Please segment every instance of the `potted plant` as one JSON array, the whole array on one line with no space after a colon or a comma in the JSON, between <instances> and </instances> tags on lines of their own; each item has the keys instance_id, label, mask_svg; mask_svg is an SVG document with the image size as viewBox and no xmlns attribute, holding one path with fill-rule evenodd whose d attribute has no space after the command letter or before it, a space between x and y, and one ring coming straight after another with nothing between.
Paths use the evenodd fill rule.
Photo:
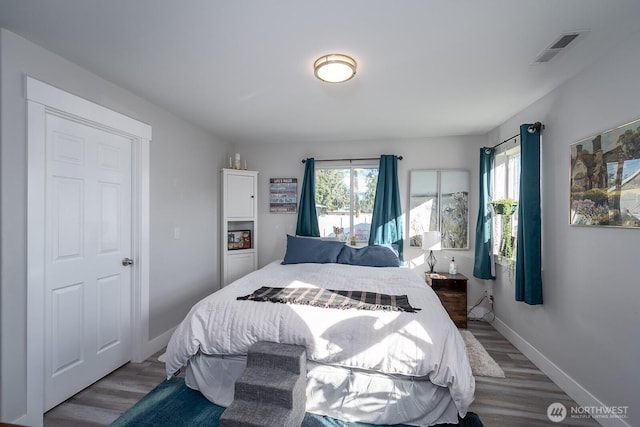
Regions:
<instances>
[{"instance_id":1,"label":"potted plant","mask_svg":"<svg viewBox=\"0 0 640 427\"><path fill-rule=\"evenodd\" d=\"M502 199L498 199L490 202L490 203L495 214L500 215L505 215L505 214L509 216L513 214L517 208L518 204L517 200L510 198L506 198Z\"/></svg>"},{"instance_id":2,"label":"potted plant","mask_svg":"<svg viewBox=\"0 0 640 427\"><path fill-rule=\"evenodd\" d=\"M514 246L512 239L512 233L511 218L518 206L518 201L510 198L504 198L490 202L494 213L501 216L501 238L499 250L499 257L506 262L508 271L512 273L515 266Z\"/></svg>"}]
</instances>

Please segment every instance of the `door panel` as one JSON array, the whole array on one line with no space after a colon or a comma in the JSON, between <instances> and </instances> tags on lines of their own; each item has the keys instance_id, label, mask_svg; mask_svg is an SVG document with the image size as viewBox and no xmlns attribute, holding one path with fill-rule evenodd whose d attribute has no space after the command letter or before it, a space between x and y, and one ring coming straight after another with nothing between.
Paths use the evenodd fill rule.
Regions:
<instances>
[{"instance_id":1,"label":"door panel","mask_svg":"<svg viewBox=\"0 0 640 427\"><path fill-rule=\"evenodd\" d=\"M122 258L131 257L131 140L123 136L51 114L46 114L45 263L45 378L44 407L48 410L128 361L131 354L131 268L122 265Z\"/></svg>"},{"instance_id":2,"label":"door panel","mask_svg":"<svg viewBox=\"0 0 640 427\"><path fill-rule=\"evenodd\" d=\"M122 284L120 275L113 275L115 276L105 277L98 280L98 295L97 308L98 306L97 318L98 322L97 327L97 352L100 353L121 342L119 322L120 314L111 308L118 307L121 298Z\"/></svg>"},{"instance_id":3,"label":"door panel","mask_svg":"<svg viewBox=\"0 0 640 427\"><path fill-rule=\"evenodd\" d=\"M81 258L83 250L84 230L83 224L84 184L84 180L58 177L53 177L53 204L52 208L53 220L52 240L53 250L53 262L65 261L74 258Z\"/></svg>"},{"instance_id":4,"label":"door panel","mask_svg":"<svg viewBox=\"0 0 640 427\"><path fill-rule=\"evenodd\" d=\"M52 144L53 144L52 157L55 162L64 162L78 165L82 165L84 161L84 139L76 136L69 135L59 131L53 131L52 136L53 139Z\"/></svg>"},{"instance_id":5,"label":"door panel","mask_svg":"<svg viewBox=\"0 0 640 427\"><path fill-rule=\"evenodd\" d=\"M99 250L100 254L106 254L119 250L120 236L120 214L121 207L119 202L121 198L119 185L114 185L113 183L98 183L100 196L99 198L101 219L99 224L100 230L98 234L99 244Z\"/></svg>"},{"instance_id":6,"label":"door panel","mask_svg":"<svg viewBox=\"0 0 640 427\"><path fill-rule=\"evenodd\" d=\"M79 283L54 290L52 301L52 321L51 325L52 345L51 351L52 357L52 376L58 375L82 362L83 356L82 333L83 303L83 284Z\"/></svg>"}]
</instances>

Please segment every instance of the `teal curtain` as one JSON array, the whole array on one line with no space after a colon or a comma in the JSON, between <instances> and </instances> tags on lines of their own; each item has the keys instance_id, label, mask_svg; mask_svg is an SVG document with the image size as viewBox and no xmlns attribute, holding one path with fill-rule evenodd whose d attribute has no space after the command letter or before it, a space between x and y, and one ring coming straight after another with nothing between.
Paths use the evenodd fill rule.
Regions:
<instances>
[{"instance_id":1,"label":"teal curtain","mask_svg":"<svg viewBox=\"0 0 640 427\"><path fill-rule=\"evenodd\" d=\"M305 162L305 167L303 183L301 191L297 220L296 235L318 237L320 236L316 207L315 196L315 162L314 158L307 158Z\"/></svg>"},{"instance_id":2,"label":"teal curtain","mask_svg":"<svg viewBox=\"0 0 640 427\"><path fill-rule=\"evenodd\" d=\"M402 205L401 205L397 170L398 168L398 161L396 156L392 155L382 155L380 158L378 178L374 202L369 241L369 245L384 244L390 244L397 245L400 261L403 261L403 242Z\"/></svg>"},{"instance_id":3,"label":"teal curtain","mask_svg":"<svg viewBox=\"0 0 640 427\"><path fill-rule=\"evenodd\" d=\"M474 268L473 276L482 279L496 279L492 272L493 257L492 230L492 213L489 203L492 199L492 192L491 173L493 166L495 155L495 149L483 147L480 152L479 193L479 207L476 228Z\"/></svg>"},{"instance_id":4,"label":"teal curtain","mask_svg":"<svg viewBox=\"0 0 640 427\"><path fill-rule=\"evenodd\" d=\"M515 299L531 305L542 304L543 300L542 293L541 227L540 163L540 130L538 129L533 133L528 132L530 124L524 124L520 126L521 149L521 162L520 193L518 207L518 220L515 281Z\"/></svg>"}]
</instances>

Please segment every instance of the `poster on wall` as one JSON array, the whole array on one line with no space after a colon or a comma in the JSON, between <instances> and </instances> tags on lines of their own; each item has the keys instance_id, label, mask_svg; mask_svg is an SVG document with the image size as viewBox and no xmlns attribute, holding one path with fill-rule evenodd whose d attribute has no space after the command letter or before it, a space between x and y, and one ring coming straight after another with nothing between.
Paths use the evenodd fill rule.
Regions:
<instances>
[{"instance_id":1,"label":"poster on wall","mask_svg":"<svg viewBox=\"0 0 640 427\"><path fill-rule=\"evenodd\" d=\"M581 140L570 145L570 224L585 226L606 226L635 228L640 227L640 119L630 123Z\"/></svg>"},{"instance_id":2,"label":"poster on wall","mask_svg":"<svg viewBox=\"0 0 640 427\"><path fill-rule=\"evenodd\" d=\"M275 213L297 213L297 178L270 178L270 192L269 196L270 212Z\"/></svg>"}]
</instances>

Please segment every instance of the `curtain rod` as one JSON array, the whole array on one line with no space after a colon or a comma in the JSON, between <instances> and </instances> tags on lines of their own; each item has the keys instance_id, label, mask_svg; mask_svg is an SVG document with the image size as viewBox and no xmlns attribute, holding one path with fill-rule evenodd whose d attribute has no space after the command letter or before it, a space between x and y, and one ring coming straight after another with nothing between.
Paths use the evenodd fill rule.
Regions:
<instances>
[{"instance_id":1,"label":"curtain rod","mask_svg":"<svg viewBox=\"0 0 640 427\"><path fill-rule=\"evenodd\" d=\"M540 121L536 122L528 128L528 132L531 133L544 129L545 127ZM484 148L488 150L490 149L494 149L500 146L505 143L510 141L520 136L520 133L517 134L491 147L486 147Z\"/></svg>"},{"instance_id":2,"label":"curtain rod","mask_svg":"<svg viewBox=\"0 0 640 427\"><path fill-rule=\"evenodd\" d=\"M350 161L348 162L356 161L375 160L379 160L379 156L374 158L353 158L333 159L316 159L317 162L324 162L343 161ZM401 155L396 157L399 160L403 160L403 156ZM306 159L302 159L302 164L306 163Z\"/></svg>"},{"instance_id":3,"label":"curtain rod","mask_svg":"<svg viewBox=\"0 0 640 427\"><path fill-rule=\"evenodd\" d=\"M487 149L494 149L520 136L520 133L517 134L491 147L484 147Z\"/></svg>"}]
</instances>

